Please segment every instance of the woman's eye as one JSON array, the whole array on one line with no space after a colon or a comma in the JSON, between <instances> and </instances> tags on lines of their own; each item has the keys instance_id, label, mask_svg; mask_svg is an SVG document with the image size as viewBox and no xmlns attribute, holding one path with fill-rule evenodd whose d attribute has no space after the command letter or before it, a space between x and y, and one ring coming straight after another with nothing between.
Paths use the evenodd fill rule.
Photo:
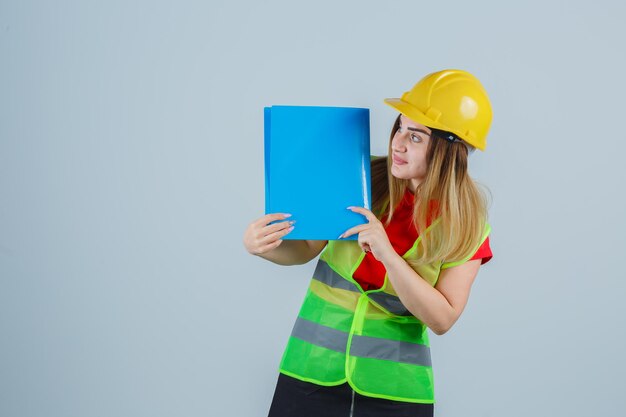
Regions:
<instances>
[{"instance_id":1,"label":"woman's eye","mask_svg":"<svg viewBox=\"0 0 626 417\"><path fill-rule=\"evenodd\" d=\"M418 136L414 134L412 134L411 137L411 141L414 142L421 142L421 138Z\"/></svg>"}]
</instances>

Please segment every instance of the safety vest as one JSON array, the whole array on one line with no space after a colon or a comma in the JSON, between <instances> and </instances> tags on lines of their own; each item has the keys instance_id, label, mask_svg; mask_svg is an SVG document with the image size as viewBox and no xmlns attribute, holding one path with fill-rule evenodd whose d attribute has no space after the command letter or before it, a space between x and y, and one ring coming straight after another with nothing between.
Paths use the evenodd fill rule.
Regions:
<instances>
[{"instance_id":1,"label":"safety vest","mask_svg":"<svg viewBox=\"0 0 626 417\"><path fill-rule=\"evenodd\" d=\"M427 327L407 310L398 297L387 276L381 289L364 291L352 277L365 255L355 241L329 241L318 262L304 301L294 326L280 365L280 372L298 379L326 386L338 385L347 381L357 393L368 396L415 403L434 403L434 385ZM440 263L424 265L414 268L417 273L432 286L436 284L441 270L462 263L470 257L454 263ZM408 260L416 257L421 249L419 236L411 248L402 257ZM485 240L491 229L488 224L481 242Z\"/></svg>"}]
</instances>

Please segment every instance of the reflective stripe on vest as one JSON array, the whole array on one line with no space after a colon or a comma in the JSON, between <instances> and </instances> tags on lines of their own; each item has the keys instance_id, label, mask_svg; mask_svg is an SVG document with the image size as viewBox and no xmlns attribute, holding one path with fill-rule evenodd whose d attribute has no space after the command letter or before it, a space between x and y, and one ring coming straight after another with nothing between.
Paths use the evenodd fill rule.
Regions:
<instances>
[{"instance_id":1,"label":"reflective stripe on vest","mask_svg":"<svg viewBox=\"0 0 626 417\"><path fill-rule=\"evenodd\" d=\"M353 335L349 352L351 356L380 359L431 367L430 350L428 346L407 342L365 336ZM321 347L340 352L346 351L349 334L333 328L321 325L305 319L298 317L293 329L291 336Z\"/></svg>"},{"instance_id":2,"label":"reflective stripe on vest","mask_svg":"<svg viewBox=\"0 0 626 417\"><path fill-rule=\"evenodd\" d=\"M320 260L317 265L312 278L331 287L356 292L361 292L361 289L354 283L345 279L331 268L326 262ZM397 296L380 291L376 292L367 292L367 296L387 311L392 314L400 316L412 316L412 315Z\"/></svg>"},{"instance_id":3,"label":"reflective stripe on vest","mask_svg":"<svg viewBox=\"0 0 626 417\"><path fill-rule=\"evenodd\" d=\"M292 331L291 336L324 348L340 352L345 352L348 340L349 334L345 332L315 323L311 321L298 317Z\"/></svg>"}]
</instances>

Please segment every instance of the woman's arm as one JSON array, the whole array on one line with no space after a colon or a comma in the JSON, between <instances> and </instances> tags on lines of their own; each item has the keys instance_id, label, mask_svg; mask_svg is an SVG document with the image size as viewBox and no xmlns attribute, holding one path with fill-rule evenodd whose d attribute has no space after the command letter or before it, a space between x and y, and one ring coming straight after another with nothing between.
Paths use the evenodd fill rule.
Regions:
<instances>
[{"instance_id":1,"label":"woman's arm","mask_svg":"<svg viewBox=\"0 0 626 417\"><path fill-rule=\"evenodd\" d=\"M269 214L251 223L245 231L243 242L248 252L280 265L296 265L306 263L317 256L326 245L328 241L306 240L283 240L282 238L293 230L293 222L285 221L289 216L285 214ZM268 224L276 220L278 223Z\"/></svg>"},{"instance_id":2,"label":"woman's arm","mask_svg":"<svg viewBox=\"0 0 626 417\"><path fill-rule=\"evenodd\" d=\"M395 252L390 242L382 224L371 211L360 207L349 207L353 211L359 213L366 217L368 223L353 227L344 233L341 237L347 237L358 232L358 243L364 251L371 251L375 258L382 262L386 269L390 281L401 301L413 315L439 335L446 333L460 316L467 302L472 284L477 274L482 260L474 260L443 270L435 287L426 282L402 257Z\"/></svg>"},{"instance_id":3,"label":"woman's arm","mask_svg":"<svg viewBox=\"0 0 626 417\"><path fill-rule=\"evenodd\" d=\"M438 335L446 333L458 319L466 306L472 284L477 274L481 264L481 259L472 260L457 266L446 269L441 272L437 284L433 287L411 268L405 260L396 254L396 257L391 257L382 261L387 271L388 276L401 301L413 315L419 319Z\"/></svg>"},{"instance_id":4,"label":"woman's arm","mask_svg":"<svg viewBox=\"0 0 626 417\"><path fill-rule=\"evenodd\" d=\"M310 240L286 240L273 250L257 255L274 263L281 265L300 265L308 262L317 256L323 249L326 245L328 241Z\"/></svg>"}]
</instances>

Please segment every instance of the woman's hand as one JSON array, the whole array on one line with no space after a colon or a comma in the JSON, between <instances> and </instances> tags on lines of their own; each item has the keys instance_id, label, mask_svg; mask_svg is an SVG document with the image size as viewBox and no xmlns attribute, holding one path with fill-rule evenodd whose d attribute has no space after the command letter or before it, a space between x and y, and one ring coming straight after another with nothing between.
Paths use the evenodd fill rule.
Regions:
<instances>
[{"instance_id":1,"label":"woman's hand","mask_svg":"<svg viewBox=\"0 0 626 417\"><path fill-rule=\"evenodd\" d=\"M278 247L283 242L282 238L294 229L294 221L282 221L272 224L268 224L274 221L284 220L291 216L290 214L275 213L277 214L268 214L253 222L249 225L244 234L243 242L245 247L248 252L254 255L262 255Z\"/></svg>"},{"instance_id":2,"label":"woman's hand","mask_svg":"<svg viewBox=\"0 0 626 417\"><path fill-rule=\"evenodd\" d=\"M366 217L368 223L356 226L343 233L339 238L346 238L358 232L358 244L366 253L371 251L376 259L384 263L389 260L394 256L398 256L390 242L383 225L371 211L365 208L359 207L348 207L351 211L361 214Z\"/></svg>"}]
</instances>

